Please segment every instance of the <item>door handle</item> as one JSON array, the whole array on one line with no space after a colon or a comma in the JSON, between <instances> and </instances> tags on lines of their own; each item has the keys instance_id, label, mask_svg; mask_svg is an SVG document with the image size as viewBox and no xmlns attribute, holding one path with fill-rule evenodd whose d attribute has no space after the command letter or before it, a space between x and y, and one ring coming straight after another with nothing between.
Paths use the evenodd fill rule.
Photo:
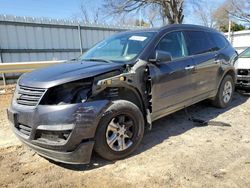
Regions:
<instances>
[{"instance_id":1,"label":"door handle","mask_svg":"<svg viewBox=\"0 0 250 188\"><path fill-rule=\"evenodd\" d=\"M213 62L216 64L222 63L222 60L218 59Z\"/></svg>"},{"instance_id":2,"label":"door handle","mask_svg":"<svg viewBox=\"0 0 250 188\"><path fill-rule=\"evenodd\" d=\"M188 66L184 68L186 69L184 70L194 70L195 68L195 66Z\"/></svg>"}]
</instances>

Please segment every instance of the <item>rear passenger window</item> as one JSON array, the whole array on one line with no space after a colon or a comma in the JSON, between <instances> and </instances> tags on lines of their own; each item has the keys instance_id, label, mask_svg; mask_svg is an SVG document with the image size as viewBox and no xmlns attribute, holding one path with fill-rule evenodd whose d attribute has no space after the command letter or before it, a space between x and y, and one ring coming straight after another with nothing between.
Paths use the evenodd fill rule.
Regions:
<instances>
[{"instance_id":1,"label":"rear passenger window","mask_svg":"<svg viewBox=\"0 0 250 188\"><path fill-rule=\"evenodd\" d=\"M218 33L215 33L209 32L207 33L211 40L212 41L213 41L218 49L221 49L225 47L228 43L225 37Z\"/></svg>"},{"instance_id":2,"label":"rear passenger window","mask_svg":"<svg viewBox=\"0 0 250 188\"><path fill-rule=\"evenodd\" d=\"M166 34L163 38L159 43L156 49L159 50L164 51L170 53L173 59L174 59L187 56L187 49L184 37L182 32L174 32Z\"/></svg>"},{"instance_id":3,"label":"rear passenger window","mask_svg":"<svg viewBox=\"0 0 250 188\"><path fill-rule=\"evenodd\" d=\"M212 51L214 48L214 44L212 44L211 39L210 41L206 34L206 33L202 31L186 31L185 33L187 37L187 45L189 53L189 55L193 55L200 54Z\"/></svg>"}]
</instances>

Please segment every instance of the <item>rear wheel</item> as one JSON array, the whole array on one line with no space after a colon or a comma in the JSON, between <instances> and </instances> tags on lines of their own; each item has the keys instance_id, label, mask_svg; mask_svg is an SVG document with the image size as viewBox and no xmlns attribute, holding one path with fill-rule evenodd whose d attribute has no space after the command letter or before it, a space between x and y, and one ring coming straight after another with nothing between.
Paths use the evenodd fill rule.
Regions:
<instances>
[{"instance_id":1,"label":"rear wheel","mask_svg":"<svg viewBox=\"0 0 250 188\"><path fill-rule=\"evenodd\" d=\"M231 101L233 96L234 90L235 85L233 79L230 75L226 75L223 79L220 86L217 94L214 101L213 100L213 105L220 108L227 108Z\"/></svg>"},{"instance_id":2,"label":"rear wheel","mask_svg":"<svg viewBox=\"0 0 250 188\"><path fill-rule=\"evenodd\" d=\"M144 131L144 118L139 108L134 104L128 101L122 100L115 101L106 111L105 114L100 121L99 125L96 132L95 142L95 146L94 148L97 153L102 157L108 160L117 160L126 157L132 153L136 149L140 143L143 137Z\"/></svg>"}]
</instances>

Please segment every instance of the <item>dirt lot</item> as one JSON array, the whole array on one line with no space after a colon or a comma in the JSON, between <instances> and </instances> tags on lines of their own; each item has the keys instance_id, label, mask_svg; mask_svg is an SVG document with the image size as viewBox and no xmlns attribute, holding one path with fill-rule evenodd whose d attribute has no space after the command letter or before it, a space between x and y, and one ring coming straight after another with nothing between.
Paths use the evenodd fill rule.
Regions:
<instances>
[{"instance_id":1,"label":"dirt lot","mask_svg":"<svg viewBox=\"0 0 250 188\"><path fill-rule=\"evenodd\" d=\"M228 126L219 125L199 126L188 120L188 117L184 110L175 113L154 123L153 130L146 133L143 141L140 147L135 154L128 158L120 161L112 162L106 162L95 155L90 165L74 165L54 164L36 154L28 148L22 145L15 137L11 131L6 116L6 109L11 98L11 94L1 94L0 100L0 187L108 187L190 187L250 187L250 101L247 96L236 94L231 108L224 110L218 109L211 107L209 103L203 102L188 108L188 112L195 117L207 120L223 122L232 125Z\"/></svg>"}]
</instances>

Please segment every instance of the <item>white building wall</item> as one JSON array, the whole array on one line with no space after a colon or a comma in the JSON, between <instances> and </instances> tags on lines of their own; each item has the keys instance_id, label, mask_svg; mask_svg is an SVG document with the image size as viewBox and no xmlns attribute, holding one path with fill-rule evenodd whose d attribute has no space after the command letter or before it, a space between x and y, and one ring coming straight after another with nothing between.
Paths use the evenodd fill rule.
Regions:
<instances>
[{"instance_id":1,"label":"white building wall","mask_svg":"<svg viewBox=\"0 0 250 188\"><path fill-rule=\"evenodd\" d=\"M246 49L246 48L250 47L250 30L245 30L243 31L232 32L231 35L231 36L229 40L233 46L239 53ZM228 39L228 33L225 33L225 35Z\"/></svg>"}]
</instances>

